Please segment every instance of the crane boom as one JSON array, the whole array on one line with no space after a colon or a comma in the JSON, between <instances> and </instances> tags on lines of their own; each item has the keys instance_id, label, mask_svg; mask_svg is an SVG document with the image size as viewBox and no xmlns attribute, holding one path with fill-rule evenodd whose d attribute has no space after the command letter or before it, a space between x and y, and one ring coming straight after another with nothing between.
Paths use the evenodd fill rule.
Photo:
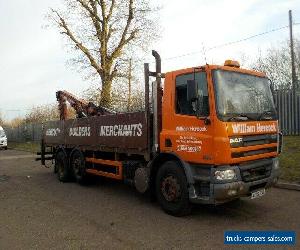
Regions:
<instances>
[{"instance_id":1,"label":"crane boom","mask_svg":"<svg viewBox=\"0 0 300 250\"><path fill-rule=\"evenodd\" d=\"M56 93L56 97L59 104L58 106L60 114L60 120L66 120L67 116L67 106L66 102L68 102L70 105L76 112L77 117L80 118L91 116L104 115L109 114L111 114L116 113L106 108L98 106L91 102L87 102L87 101L81 98L79 98L69 92L64 90L65 91L57 91Z\"/></svg>"}]
</instances>

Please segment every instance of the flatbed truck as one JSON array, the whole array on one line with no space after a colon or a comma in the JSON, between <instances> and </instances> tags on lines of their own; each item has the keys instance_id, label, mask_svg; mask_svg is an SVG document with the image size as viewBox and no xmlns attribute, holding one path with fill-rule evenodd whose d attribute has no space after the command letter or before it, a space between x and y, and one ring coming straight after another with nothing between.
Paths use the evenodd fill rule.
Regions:
<instances>
[{"instance_id":1,"label":"flatbed truck","mask_svg":"<svg viewBox=\"0 0 300 250\"><path fill-rule=\"evenodd\" d=\"M96 110L94 106L82 101L78 102L71 94L66 98L57 91L61 119L45 124L41 143L40 161L45 165L46 160L55 160L54 168L59 180L63 182L75 180L79 183L85 183L92 174L118 180L132 185L141 193L148 193L158 201L164 211L175 216L181 216L190 213L192 203L209 204L220 204L244 197L256 198L265 194L265 190L278 181L279 165L278 156L281 150L282 138L279 132L277 115L272 93L272 85L264 73L242 69L236 61L227 60L224 65L208 65L178 70L161 74L161 60L157 51L151 51L156 61L155 71L150 71L148 62L144 64L145 84L145 111L118 114L105 109ZM78 118L66 120L66 104L68 100L77 111Z\"/></svg>"}]
</instances>

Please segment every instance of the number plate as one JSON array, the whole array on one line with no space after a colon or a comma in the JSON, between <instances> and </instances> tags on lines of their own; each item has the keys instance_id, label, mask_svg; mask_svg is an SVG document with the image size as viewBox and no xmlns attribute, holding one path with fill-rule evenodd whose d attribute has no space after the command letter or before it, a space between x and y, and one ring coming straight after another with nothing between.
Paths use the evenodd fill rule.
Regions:
<instances>
[{"instance_id":1,"label":"number plate","mask_svg":"<svg viewBox=\"0 0 300 250\"><path fill-rule=\"evenodd\" d=\"M260 189L262 190L258 190L251 193L251 199L259 198L260 197L264 195L265 195L266 192L265 189Z\"/></svg>"}]
</instances>

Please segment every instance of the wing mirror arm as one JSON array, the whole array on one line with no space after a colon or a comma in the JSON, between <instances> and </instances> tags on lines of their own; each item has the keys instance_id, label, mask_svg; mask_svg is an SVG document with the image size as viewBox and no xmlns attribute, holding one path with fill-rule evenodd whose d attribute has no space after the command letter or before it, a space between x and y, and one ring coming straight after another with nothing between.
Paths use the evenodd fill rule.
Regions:
<instances>
[{"instance_id":1,"label":"wing mirror arm","mask_svg":"<svg viewBox=\"0 0 300 250\"><path fill-rule=\"evenodd\" d=\"M209 117L202 117L204 109L204 97L202 91L198 91L198 86L196 81L194 80L187 80L187 99L189 103L195 102L196 108L196 114L199 119L204 119L205 121L203 122L207 125L211 124L211 121Z\"/></svg>"}]
</instances>

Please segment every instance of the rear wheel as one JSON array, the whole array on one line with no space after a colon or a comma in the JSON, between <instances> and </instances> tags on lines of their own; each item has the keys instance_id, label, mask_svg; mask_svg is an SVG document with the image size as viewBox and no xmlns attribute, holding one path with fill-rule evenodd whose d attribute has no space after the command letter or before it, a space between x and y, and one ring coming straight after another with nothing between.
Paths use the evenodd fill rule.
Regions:
<instances>
[{"instance_id":1,"label":"rear wheel","mask_svg":"<svg viewBox=\"0 0 300 250\"><path fill-rule=\"evenodd\" d=\"M68 167L67 161L67 157L64 152L60 151L59 151L56 156L55 161L55 167L57 170L57 174L59 181L64 182L66 182L70 180L70 171Z\"/></svg>"},{"instance_id":2,"label":"rear wheel","mask_svg":"<svg viewBox=\"0 0 300 250\"><path fill-rule=\"evenodd\" d=\"M189 214L191 211L191 205L189 201L188 186L186 178L184 171L180 165L176 162L172 161L168 161L164 163L158 171L156 178L156 191L157 199L165 212L172 215L177 216L183 216Z\"/></svg>"},{"instance_id":3,"label":"rear wheel","mask_svg":"<svg viewBox=\"0 0 300 250\"><path fill-rule=\"evenodd\" d=\"M85 165L85 160L84 156L81 151L77 150L75 150L72 155L71 159L71 163L72 171L73 175L77 182L81 184L85 184L87 181L87 175Z\"/></svg>"}]
</instances>

